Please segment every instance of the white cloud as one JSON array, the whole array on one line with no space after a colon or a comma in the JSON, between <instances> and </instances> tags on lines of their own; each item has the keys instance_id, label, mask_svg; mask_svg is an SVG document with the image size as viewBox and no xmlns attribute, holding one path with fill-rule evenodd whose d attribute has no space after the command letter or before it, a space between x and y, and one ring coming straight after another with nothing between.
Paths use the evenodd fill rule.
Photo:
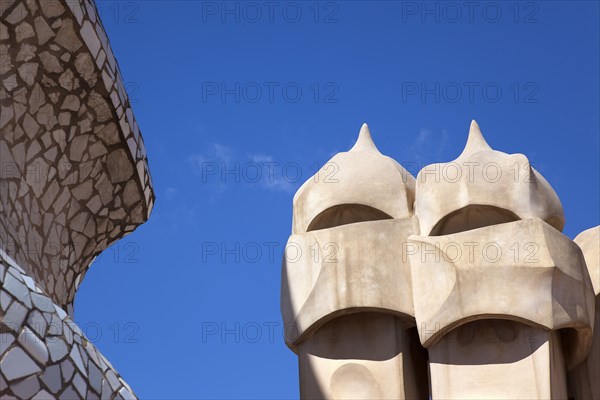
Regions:
<instances>
[{"instance_id":1,"label":"white cloud","mask_svg":"<svg viewBox=\"0 0 600 400\"><path fill-rule=\"evenodd\" d=\"M443 154L447 147L448 141L448 133L446 129L442 129L441 134L434 133L431 129L421 128L414 141L409 147L409 161L420 163L422 163L427 160L436 159L436 162L442 162L439 159Z\"/></svg>"},{"instance_id":2,"label":"white cloud","mask_svg":"<svg viewBox=\"0 0 600 400\"><path fill-rule=\"evenodd\" d=\"M230 163L234 155L234 151L229 147L216 143L212 143L205 152L193 155L187 158L192 165L196 173L202 173L204 167L209 163L226 164Z\"/></svg>"},{"instance_id":3,"label":"white cloud","mask_svg":"<svg viewBox=\"0 0 600 400\"><path fill-rule=\"evenodd\" d=\"M212 201L217 198L232 184L239 184L249 186L253 186L273 192L293 193L298 184L284 174L282 168L286 163L276 162L273 156L262 153L249 154L245 156L237 156L236 151L228 146L213 142L205 151L188 157L188 161L196 174L201 175L203 184L210 184Z\"/></svg>"},{"instance_id":4,"label":"white cloud","mask_svg":"<svg viewBox=\"0 0 600 400\"><path fill-rule=\"evenodd\" d=\"M277 163L272 156L263 154L254 154L249 156L249 159L260 166L261 173L261 177L257 182L260 187L270 191L292 193L295 189L295 183L291 181L288 177L284 176L281 163Z\"/></svg>"}]
</instances>

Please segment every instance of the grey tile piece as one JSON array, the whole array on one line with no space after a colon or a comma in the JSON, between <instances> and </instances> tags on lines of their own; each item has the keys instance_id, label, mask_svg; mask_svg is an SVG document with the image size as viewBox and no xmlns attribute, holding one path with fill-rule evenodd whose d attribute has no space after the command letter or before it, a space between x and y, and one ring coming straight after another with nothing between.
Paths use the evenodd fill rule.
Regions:
<instances>
[{"instance_id":1,"label":"grey tile piece","mask_svg":"<svg viewBox=\"0 0 600 400\"><path fill-rule=\"evenodd\" d=\"M93 363L95 367L99 368L100 363L97 352L96 348L92 345L88 345L86 348L86 352L90 359L90 363ZM89 364L87 368L90 368Z\"/></svg>"},{"instance_id":2,"label":"grey tile piece","mask_svg":"<svg viewBox=\"0 0 600 400\"><path fill-rule=\"evenodd\" d=\"M12 268L8 270L8 274L9 273L16 279L20 282L24 283L22 276L24 273L24 272L17 270L19 269ZM6 281L6 276L5 279Z\"/></svg>"},{"instance_id":3,"label":"grey tile piece","mask_svg":"<svg viewBox=\"0 0 600 400\"><path fill-rule=\"evenodd\" d=\"M4 318L4 324L10 329L15 332L19 332L28 312L28 311L24 306L17 302L13 302L9 308Z\"/></svg>"},{"instance_id":4,"label":"grey tile piece","mask_svg":"<svg viewBox=\"0 0 600 400\"><path fill-rule=\"evenodd\" d=\"M0 290L0 307L4 313L7 310L12 298L6 291L2 290Z\"/></svg>"},{"instance_id":5,"label":"grey tile piece","mask_svg":"<svg viewBox=\"0 0 600 400\"><path fill-rule=\"evenodd\" d=\"M4 289L11 294L27 307L31 309L31 303L30 294L28 289L26 285L18 280L11 274L7 274L4 284Z\"/></svg>"},{"instance_id":6,"label":"grey tile piece","mask_svg":"<svg viewBox=\"0 0 600 400\"><path fill-rule=\"evenodd\" d=\"M88 353L86 347L82 345L78 345L80 356L81 356L84 367L85 367L86 375L87 377L88 366L89 358ZM81 338L80 336L76 336L76 337Z\"/></svg>"},{"instance_id":7,"label":"grey tile piece","mask_svg":"<svg viewBox=\"0 0 600 400\"><path fill-rule=\"evenodd\" d=\"M26 285L30 290L34 291L36 290L35 285L35 284L32 278L27 275L23 275L22 277Z\"/></svg>"},{"instance_id":8,"label":"grey tile piece","mask_svg":"<svg viewBox=\"0 0 600 400\"><path fill-rule=\"evenodd\" d=\"M71 319L67 319L66 318L65 323L67 323L73 332L76 336L84 336L83 332L80 329Z\"/></svg>"},{"instance_id":9,"label":"grey tile piece","mask_svg":"<svg viewBox=\"0 0 600 400\"><path fill-rule=\"evenodd\" d=\"M80 397L85 397L87 390L87 385L85 381L82 376L78 373L77 372L73 378L72 383L72 384L75 388L77 392L82 396Z\"/></svg>"},{"instance_id":10,"label":"grey tile piece","mask_svg":"<svg viewBox=\"0 0 600 400\"><path fill-rule=\"evenodd\" d=\"M102 373L98 367L91 362L88 365L88 379L89 383L93 390L97 393L101 393L102 389L102 381L103 377Z\"/></svg>"},{"instance_id":11,"label":"grey tile piece","mask_svg":"<svg viewBox=\"0 0 600 400\"><path fill-rule=\"evenodd\" d=\"M0 392L4 392L7 390L8 386L8 384L2 374L0 372Z\"/></svg>"},{"instance_id":12,"label":"grey tile piece","mask_svg":"<svg viewBox=\"0 0 600 400\"><path fill-rule=\"evenodd\" d=\"M59 364L55 364L47 367L44 372L41 376L42 381L51 392L55 394L59 392L62 387L61 370Z\"/></svg>"},{"instance_id":13,"label":"grey tile piece","mask_svg":"<svg viewBox=\"0 0 600 400\"><path fill-rule=\"evenodd\" d=\"M49 312L54 312L55 310L54 305L47 296L41 294L35 293L31 293L31 298L35 307L42 311Z\"/></svg>"},{"instance_id":14,"label":"grey tile piece","mask_svg":"<svg viewBox=\"0 0 600 400\"><path fill-rule=\"evenodd\" d=\"M38 336L42 338L46 336L47 328L48 328L48 324L46 320L40 312L34 309L29 315L27 320L27 324Z\"/></svg>"},{"instance_id":15,"label":"grey tile piece","mask_svg":"<svg viewBox=\"0 0 600 400\"><path fill-rule=\"evenodd\" d=\"M5 355L1 362L2 370L9 382L40 372L41 370L35 362L19 347L14 347Z\"/></svg>"},{"instance_id":16,"label":"grey tile piece","mask_svg":"<svg viewBox=\"0 0 600 400\"><path fill-rule=\"evenodd\" d=\"M102 400L111 399L114 392L114 391L111 387L107 379L103 379L102 386L101 398Z\"/></svg>"},{"instance_id":17,"label":"grey tile piece","mask_svg":"<svg viewBox=\"0 0 600 400\"><path fill-rule=\"evenodd\" d=\"M104 373L108 369L114 370L114 368L110 362L100 353L98 353L99 359L101 361L101 365L100 365Z\"/></svg>"},{"instance_id":18,"label":"grey tile piece","mask_svg":"<svg viewBox=\"0 0 600 400\"><path fill-rule=\"evenodd\" d=\"M57 398L45 390L42 389L42 390L38 392L35 396L33 396L31 400L54 400Z\"/></svg>"},{"instance_id":19,"label":"grey tile piece","mask_svg":"<svg viewBox=\"0 0 600 400\"><path fill-rule=\"evenodd\" d=\"M72 386L70 384L58 397L58 399L63 400L77 400L81 399L81 398Z\"/></svg>"},{"instance_id":20,"label":"grey tile piece","mask_svg":"<svg viewBox=\"0 0 600 400\"><path fill-rule=\"evenodd\" d=\"M15 270L19 272L19 275L24 274L25 274L25 271L13 260L9 257L2 256L2 257L10 266L12 270L12 268L17 269Z\"/></svg>"},{"instance_id":21,"label":"grey tile piece","mask_svg":"<svg viewBox=\"0 0 600 400\"><path fill-rule=\"evenodd\" d=\"M46 343L49 351L52 362L56 362L62 359L67 355L69 351L67 346L61 338L57 337L50 337L46 339Z\"/></svg>"},{"instance_id":22,"label":"grey tile piece","mask_svg":"<svg viewBox=\"0 0 600 400\"><path fill-rule=\"evenodd\" d=\"M84 16L84 14L81 5L78 1L67 1L66 3L68 7L69 7L79 23L81 24L83 20Z\"/></svg>"},{"instance_id":23,"label":"grey tile piece","mask_svg":"<svg viewBox=\"0 0 600 400\"><path fill-rule=\"evenodd\" d=\"M95 392L89 389L85 397L86 399L87 400L100 400L100 399L99 395Z\"/></svg>"},{"instance_id":24,"label":"grey tile piece","mask_svg":"<svg viewBox=\"0 0 600 400\"><path fill-rule=\"evenodd\" d=\"M63 320L67 317L67 316L66 312L60 307L55 304L54 307L56 312L62 321Z\"/></svg>"},{"instance_id":25,"label":"grey tile piece","mask_svg":"<svg viewBox=\"0 0 600 400\"><path fill-rule=\"evenodd\" d=\"M89 21L85 21L81 28L81 34L84 40L91 52L95 58L99 51L100 50L101 44L94 29L92 25Z\"/></svg>"},{"instance_id":26,"label":"grey tile piece","mask_svg":"<svg viewBox=\"0 0 600 400\"><path fill-rule=\"evenodd\" d=\"M61 371L64 383L65 382L69 382L72 378L75 369L72 363L69 359L67 359L61 362Z\"/></svg>"},{"instance_id":27,"label":"grey tile piece","mask_svg":"<svg viewBox=\"0 0 600 400\"><path fill-rule=\"evenodd\" d=\"M15 340L15 339L13 335L9 333L0 333L0 357L7 351Z\"/></svg>"},{"instance_id":28,"label":"grey tile piece","mask_svg":"<svg viewBox=\"0 0 600 400\"><path fill-rule=\"evenodd\" d=\"M124 387L119 391L119 395L125 400L136 400L136 397L125 387Z\"/></svg>"},{"instance_id":29,"label":"grey tile piece","mask_svg":"<svg viewBox=\"0 0 600 400\"><path fill-rule=\"evenodd\" d=\"M29 399L39 391L40 387L39 381L37 376L33 375L17 383L11 384L11 389L14 395L21 399Z\"/></svg>"},{"instance_id":30,"label":"grey tile piece","mask_svg":"<svg viewBox=\"0 0 600 400\"><path fill-rule=\"evenodd\" d=\"M41 339L27 327L24 327L19 335L18 340L21 346L36 360L42 365L45 365L48 360L48 351L45 344L43 340Z\"/></svg>"},{"instance_id":31,"label":"grey tile piece","mask_svg":"<svg viewBox=\"0 0 600 400\"><path fill-rule=\"evenodd\" d=\"M113 391L116 391L121 385L117 377L113 371L112 370L108 370L105 375L105 376L109 383Z\"/></svg>"},{"instance_id":32,"label":"grey tile piece","mask_svg":"<svg viewBox=\"0 0 600 400\"><path fill-rule=\"evenodd\" d=\"M86 373L86 369L81 358L81 356L77 345L75 345L71 347L70 358L75 364L75 365L81 373L85 375Z\"/></svg>"},{"instance_id":33,"label":"grey tile piece","mask_svg":"<svg viewBox=\"0 0 600 400\"><path fill-rule=\"evenodd\" d=\"M66 340L69 347L72 346L73 342L73 333L69 326L66 324L62 324L63 336Z\"/></svg>"},{"instance_id":34,"label":"grey tile piece","mask_svg":"<svg viewBox=\"0 0 600 400\"><path fill-rule=\"evenodd\" d=\"M49 335L60 336L63 334L63 325L61 320L57 316L53 314L50 321L48 329L48 333Z\"/></svg>"}]
</instances>

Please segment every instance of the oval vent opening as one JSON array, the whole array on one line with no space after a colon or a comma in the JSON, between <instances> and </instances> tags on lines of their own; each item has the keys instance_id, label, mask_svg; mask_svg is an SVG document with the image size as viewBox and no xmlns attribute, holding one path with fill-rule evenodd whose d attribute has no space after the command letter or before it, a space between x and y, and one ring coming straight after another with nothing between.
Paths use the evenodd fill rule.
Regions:
<instances>
[{"instance_id":1,"label":"oval vent opening","mask_svg":"<svg viewBox=\"0 0 600 400\"><path fill-rule=\"evenodd\" d=\"M392 219L392 217L386 213L375 208L369 206L358 204L342 204L327 209L317 215L309 225L306 231L311 231L329 228L353 223L369 221Z\"/></svg>"},{"instance_id":2,"label":"oval vent opening","mask_svg":"<svg viewBox=\"0 0 600 400\"><path fill-rule=\"evenodd\" d=\"M429 235L434 236L444 235L466 231L483 227L521 220L518 216L512 212L508 210L493 206L483 205L469 205L453 212L447 215L436 224Z\"/></svg>"}]
</instances>

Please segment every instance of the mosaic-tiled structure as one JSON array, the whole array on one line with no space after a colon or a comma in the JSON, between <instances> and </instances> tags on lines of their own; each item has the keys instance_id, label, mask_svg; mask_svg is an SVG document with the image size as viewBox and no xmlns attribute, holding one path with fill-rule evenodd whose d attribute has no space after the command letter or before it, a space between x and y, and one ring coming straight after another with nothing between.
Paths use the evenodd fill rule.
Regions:
<instances>
[{"instance_id":1,"label":"mosaic-tiled structure","mask_svg":"<svg viewBox=\"0 0 600 400\"><path fill-rule=\"evenodd\" d=\"M9 259L0 259L0 281L2 288L0 295L0 308L4 319L0 336L0 352L2 372L0 376L0 391L3 399L125 399L135 398L131 390L111 365L85 336L63 309L55 304L23 269Z\"/></svg>"},{"instance_id":2,"label":"mosaic-tiled structure","mask_svg":"<svg viewBox=\"0 0 600 400\"><path fill-rule=\"evenodd\" d=\"M365 124L353 149L334 156L316 175L303 184L294 197L292 231L283 260L281 302L287 345L299 356L300 398L311 399L538 399L600 399L600 226L586 231L573 240L561 233L565 221L562 204L551 186L522 154L508 154L491 149L473 120L464 152L453 162L425 166L415 178L397 162L378 151Z\"/></svg>"},{"instance_id":3,"label":"mosaic-tiled structure","mask_svg":"<svg viewBox=\"0 0 600 400\"><path fill-rule=\"evenodd\" d=\"M74 296L88 268L95 257L112 243L130 233L147 220L153 207L154 197L144 144L130 106L121 75L93 0L1 0L0 5L0 175L0 278L2 283L0 309L0 395L4 398L134 398L132 392L72 321Z\"/></svg>"}]
</instances>

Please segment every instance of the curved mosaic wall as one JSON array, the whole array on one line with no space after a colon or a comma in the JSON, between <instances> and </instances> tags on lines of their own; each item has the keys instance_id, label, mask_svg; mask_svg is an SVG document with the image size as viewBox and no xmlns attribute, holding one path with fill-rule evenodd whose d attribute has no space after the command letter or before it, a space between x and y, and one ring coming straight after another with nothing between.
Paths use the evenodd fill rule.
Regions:
<instances>
[{"instance_id":1,"label":"curved mosaic wall","mask_svg":"<svg viewBox=\"0 0 600 400\"><path fill-rule=\"evenodd\" d=\"M144 144L130 106L119 69L92 0L1 0L0 5L0 224L0 393L2 398L117 399L135 398L131 390L110 364L85 337L72 319L75 294L90 264L97 255L115 241L130 233L147 220L153 207L154 197Z\"/></svg>"}]
</instances>

